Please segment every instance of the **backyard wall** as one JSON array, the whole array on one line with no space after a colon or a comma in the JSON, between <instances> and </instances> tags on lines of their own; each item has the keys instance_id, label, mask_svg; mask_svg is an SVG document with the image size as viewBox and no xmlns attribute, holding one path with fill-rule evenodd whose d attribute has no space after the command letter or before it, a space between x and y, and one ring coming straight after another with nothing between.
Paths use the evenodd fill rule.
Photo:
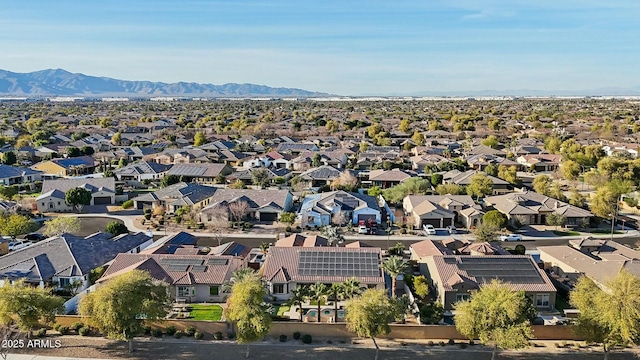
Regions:
<instances>
[{"instance_id":1,"label":"backyard wall","mask_svg":"<svg viewBox=\"0 0 640 360\"><path fill-rule=\"evenodd\" d=\"M345 324L340 324L288 322L273 322L268 335L275 338L281 335L291 337L294 332L298 332L322 338L331 337L341 337L350 338L356 336L347 331ZM432 325L397 325L390 325L391 333L380 338L401 339L449 339L462 340L466 338L459 334L454 326ZM211 334L219 331L226 335L227 327L227 322L184 320L167 320L150 323L154 327L165 329L165 328L172 325L181 330L193 325L198 331ZM572 326L553 326L533 325L534 339L541 340L585 340L575 334ZM65 315L56 317L56 322L67 326L83 319L79 316Z\"/></svg>"}]
</instances>

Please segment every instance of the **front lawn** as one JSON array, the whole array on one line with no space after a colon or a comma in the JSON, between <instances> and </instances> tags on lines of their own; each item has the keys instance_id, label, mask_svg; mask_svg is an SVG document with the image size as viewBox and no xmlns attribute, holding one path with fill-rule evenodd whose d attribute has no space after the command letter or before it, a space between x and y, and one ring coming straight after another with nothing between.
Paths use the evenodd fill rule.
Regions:
<instances>
[{"instance_id":1,"label":"front lawn","mask_svg":"<svg viewBox=\"0 0 640 360\"><path fill-rule=\"evenodd\" d=\"M579 232L570 230L568 231L553 231L554 234L558 236L579 236L580 234Z\"/></svg>"},{"instance_id":2,"label":"front lawn","mask_svg":"<svg viewBox=\"0 0 640 360\"><path fill-rule=\"evenodd\" d=\"M291 308L291 306L285 305L274 305L272 308L271 312L272 316L283 317L284 317L284 313L290 310Z\"/></svg>"},{"instance_id":3,"label":"front lawn","mask_svg":"<svg viewBox=\"0 0 640 360\"><path fill-rule=\"evenodd\" d=\"M189 318L195 320L201 320L220 321L222 318L222 314L223 310L221 306L217 305L199 305L190 305L189 308L190 314Z\"/></svg>"},{"instance_id":4,"label":"front lawn","mask_svg":"<svg viewBox=\"0 0 640 360\"><path fill-rule=\"evenodd\" d=\"M591 233L596 234L611 234L611 230L603 229L597 229L592 231L591 232ZM614 234L622 234L622 232L616 230L615 232L614 230Z\"/></svg>"}]
</instances>

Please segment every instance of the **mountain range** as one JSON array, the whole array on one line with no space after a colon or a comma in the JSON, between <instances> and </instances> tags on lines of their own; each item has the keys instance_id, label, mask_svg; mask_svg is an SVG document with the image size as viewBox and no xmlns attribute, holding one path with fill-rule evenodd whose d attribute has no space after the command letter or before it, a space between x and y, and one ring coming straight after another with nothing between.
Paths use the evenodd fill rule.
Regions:
<instances>
[{"instance_id":1,"label":"mountain range","mask_svg":"<svg viewBox=\"0 0 640 360\"><path fill-rule=\"evenodd\" d=\"M187 82L169 83L145 81L131 81L102 77L90 76L78 73L72 73L62 69L49 69L27 73L17 73L4 70L0 70L0 95L21 96L81 96L85 97L100 96L150 97L175 96L218 97L316 97L329 95L328 94L293 88L275 88L262 85L229 83L221 85L191 83Z\"/></svg>"}]
</instances>

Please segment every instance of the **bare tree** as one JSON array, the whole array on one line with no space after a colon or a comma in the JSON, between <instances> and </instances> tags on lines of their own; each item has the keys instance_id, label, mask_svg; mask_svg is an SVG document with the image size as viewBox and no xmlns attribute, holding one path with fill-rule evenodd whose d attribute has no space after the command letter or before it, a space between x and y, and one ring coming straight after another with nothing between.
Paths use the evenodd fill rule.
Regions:
<instances>
[{"instance_id":1,"label":"bare tree","mask_svg":"<svg viewBox=\"0 0 640 360\"><path fill-rule=\"evenodd\" d=\"M19 340L23 335L19 330L18 326L15 324L10 324L8 325L4 324L0 326L0 342L2 342L3 346L0 347L0 357L4 360L6 360L9 351L13 347L9 346L5 346L3 345L8 342L10 343L15 340Z\"/></svg>"},{"instance_id":2,"label":"bare tree","mask_svg":"<svg viewBox=\"0 0 640 360\"><path fill-rule=\"evenodd\" d=\"M342 189L348 191L353 191L357 188L358 180L349 170L345 170L332 182L331 187L333 190Z\"/></svg>"},{"instance_id":3,"label":"bare tree","mask_svg":"<svg viewBox=\"0 0 640 360\"><path fill-rule=\"evenodd\" d=\"M225 207L221 206L215 206L204 211L200 216L205 218L200 220L206 220L207 226L208 230L213 234L213 236L217 241L219 246L226 240L226 236L223 231L229 227L229 211Z\"/></svg>"},{"instance_id":4,"label":"bare tree","mask_svg":"<svg viewBox=\"0 0 640 360\"><path fill-rule=\"evenodd\" d=\"M230 204L229 205L229 210L233 217L234 221L238 222L242 220L247 214L249 209L249 204L245 201L238 201Z\"/></svg>"},{"instance_id":5,"label":"bare tree","mask_svg":"<svg viewBox=\"0 0 640 360\"><path fill-rule=\"evenodd\" d=\"M342 226L346 223L347 219L344 211L341 211L333 215L331 220L334 225L338 226Z\"/></svg>"}]
</instances>

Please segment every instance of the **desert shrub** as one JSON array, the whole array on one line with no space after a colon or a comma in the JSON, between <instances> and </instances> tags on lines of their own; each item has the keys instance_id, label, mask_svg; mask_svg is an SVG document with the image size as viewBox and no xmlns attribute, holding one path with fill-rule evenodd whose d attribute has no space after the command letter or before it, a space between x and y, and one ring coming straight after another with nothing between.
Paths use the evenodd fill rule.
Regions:
<instances>
[{"instance_id":1,"label":"desert shrub","mask_svg":"<svg viewBox=\"0 0 640 360\"><path fill-rule=\"evenodd\" d=\"M193 336L195 338L193 339L199 340L203 339L204 335L204 333L196 331Z\"/></svg>"},{"instance_id":2,"label":"desert shrub","mask_svg":"<svg viewBox=\"0 0 640 360\"><path fill-rule=\"evenodd\" d=\"M187 336L194 336L195 332L196 332L196 328L192 326L190 326L186 328L184 332Z\"/></svg>"},{"instance_id":3,"label":"desert shrub","mask_svg":"<svg viewBox=\"0 0 640 360\"><path fill-rule=\"evenodd\" d=\"M84 327L84 324L81 322L75 322L71 325L71 329L76 330L74 331L78 331L80 328Z\"/></svg>"},{"instance_id":4,"label":"desert shrub","mask_svg":"<svg viewBox=\"0 0 640 360\"><path fill-rule=\"evenodd\" d=\"M297 331L293 333L293 339L295 340L299 340L301 336L301 333Z\"/></svg>"},{"instance_id":5,"label":"desert shrub","mask_svg":"<svg viewBox=\"0 0 640 360\"><path fill-rule=\"evenodd\" d=\"M58 323L55 323L53 327L53 328L55 331L59 331L59 329L62 325Z\"/></svg>"},{"instance_id":6,"label":"desert shrub","mask_svg":"<svg viewBox=\"0 0 640 360\"><path fill-rule=\"evenodd\" d=\"M221 331L220 333L219 331L215 333L214 334L214 339L217 340L221 340L223 339L223 335Z\"/></svg>"},{"instance_id":7,"label":"desert shrub","mask_svg":"<svg viewBox=\"0 0 640 360\"><path fill-rule=\"evenodd\" d=\"M308 334L306 334L301 337L301 341L305 344L311 344L312 342L312 336Z\"/></svg>"},{"instance_id":8,"label":"desert shrub","mask_svg":"<svg viewBox=\"0 0 640 360\"><path fill-rule=\"evenodd\" d=\"M436 344L432 341L428 341L427 344L429 346L433 346Z\"/></svg>"},{"instance_id":9,"label":"desert shrub","mask_svg":"<svg viewBox=\"0 0 640 360\"><path fill-rule=\"evenodd\" d=\"M168 326L165 331L167 335L169 335L171 336L175 334L177 330L177 328L175 326L171 325L172 326Z\"/></svg>"},{"instance_id":10,"label":"desert shrub","mask_svg":"<svg viewBox=\"0 0 640 360\"><path fill-rule=\"evenodd\" d=\"M287 226L285 229L286 232L291 232L291 226Z\"/></svg>"},{"instance_id":11,"label":"desert shrub","mask_svg":"<svg viewBox=\"0 0 640 360\"><path fill-rule=\"evenodd\" d=\"M174 333L174 337L177 339L179 339L185 335L185 333L181 331L177 331Z\"/></svg>"},{"instance_id":12,"label":"desert shrub","mask_svg":"<svg viewBox=\"0 0 640 360\"><path fill-rule=\"evenodd\" d=\"M40 329L36 332L36 336L39 338L42 338L46 336L47 329L46 328L42 328Z\"/></svg>"},{"instance_id":13,"label":"desert shrub","mask_svg":"<svg viewBox=\"0 0 640 360\"><path fill-rule=\"evenodd\" d=\"M449 339L448 341L448 345L455 345L455 340L453 339Z\"/></svg>"},{"instance_id":14,"label":"desert shrub","mask_svg":"<svg viewBox=\"0 0 640 360\"><path fill-rule=\"evenodd\" d=\"M235 338L235 333L231 332L228 332L227 334L227 338L231 340Z\"/></svg>"},{"instance_id":15,"label":"desert shrub","mask_svg":"<svg viewBox=\"0 0 640 360\"><path fill-rule=\"evenodd\" d=\"M134 204L133 200L130 199L123 202L122 207L124 209L128 209L132 208Z\"/></svg>"},{"instance_id":16,"label":"desert shrub","mask_svg":"<svg viewBox=\"0 0 640 360\"><path fill-rule=\"evenodd\" d=\"M144 216L145 220L150 220L151 218L151 213L145 213Z\"/></svg>"},{"instance_id":17,"label":"desert shrub","mask_svg":"<svg viewBox=\"0 0 640 360\"><path fill-rule=\"evenodd\" d=\"M60 326L58 329L58 331L61 335L65 335L69 334L70 330L70 328L66 326Z\"/></svg>"},{"instance_id":18,"label":"desert shrub","mask_svg":"<svg viewBox=\"0 0 640 360\"><path fill-rule=\"evenodd\" d=\"M469 345L471 346L475 345L475 344L474 340L469 340Z\"/></svg>"},{"instance_id":19,"label":"desert shrub","mask_svg":"<svg viewBox=\"0 0 640 360\"><path fill-rule=\"evenodd\" d=\"M151 326L147 326L149 325L143 327L144 335L149 335L151 334L151 330L152 330Z\"/></svg>"},{"instance_id":20,"label":"desert shrub","mask_svg":"<svg viewBox=\"0 0 640 360\"><path fill-rule=\"evenodd\" d=\"M81 336L89 336L91 333L91 329L88 327L83 327L79 329L78 330L78 334Z\"/></svg>"},{"instance_id":21,"label":"desert shrub","mask_svg":"<svg viewBox=\"0 0 640 360\"><path fill-rule=\"evenodd\" d=\"M158 329L152 329L151 331L151 335L154 337L158 338L162 337L163 333L162 330Z\"/></svg>"},{"instance_id":22,"label":"desert shrub","mask_svg":"<svg viewBox=\"0 0 640 360\"><path fill-rule=\"evenodd\" d=\"M282 342L286 342L287 340L287 335L280 335L279 337L279 341Z\"/></svg>"},{"instance_id":23,"label":"desert shrub","mask_svg":"<svg viewBox=\"0 0 640 360\"><path fill-rule=\"evenodd\" d=\"M439 346L444 347L446 345L444 341L440 341L438 344Z\"/></svg>"}]
</instances>

